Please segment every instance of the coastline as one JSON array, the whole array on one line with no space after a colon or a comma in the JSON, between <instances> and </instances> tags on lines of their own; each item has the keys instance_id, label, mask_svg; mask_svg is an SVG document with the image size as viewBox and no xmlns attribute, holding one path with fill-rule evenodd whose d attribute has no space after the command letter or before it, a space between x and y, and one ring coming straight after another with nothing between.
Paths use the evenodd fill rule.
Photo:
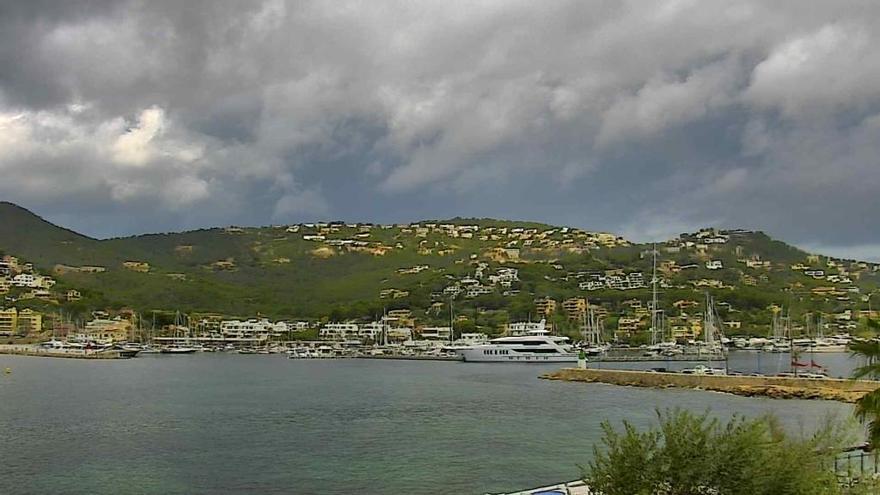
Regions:
<instances>
[{"instance_id":1,"label":"coastline","mask_svg":"<svg viewBox=\"0 0 880 495\"><path fill-rule=\"evenodd\" d=\"M682 388L715 391L750 397L764 397L780 399L804 399L827 400L848 403L853 403L866 394L880 387L880 382L876 381L835 379L814 379L760 376L724 376L700 375L666 372L662 373L630 370L618 370L565 368L541 375L540 379L595 383L652 388Z\"/></svg>"},{"instance_id":2,"label":"coastline","mask_svg":"<svg viewBox=\"0 0 880 495\"><path fill-rule=\"evenodd\" d=\"M126 356L119 351L96 351L47 349L32 345L0 345L0 354L37 357L72 359L109 360L120 359L130 359L130 356Z\"/></svg>"}]
</instances>

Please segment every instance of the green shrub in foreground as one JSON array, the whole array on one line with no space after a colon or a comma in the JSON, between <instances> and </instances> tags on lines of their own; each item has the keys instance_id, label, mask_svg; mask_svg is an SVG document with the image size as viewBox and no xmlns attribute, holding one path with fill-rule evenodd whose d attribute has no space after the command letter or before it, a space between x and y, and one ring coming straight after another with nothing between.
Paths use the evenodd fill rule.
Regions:
<instances>
[{"instance_id":1,"label":"green shrub in foreground","mask_svg":"<svg viewBox=\"0 0 880 495\"><path fill-rule=\"evenodd\" d=\"M594 460L583 469L584 478L597 492L607 495L802 495L849 493L841 490L831 469L834 453L845 441L841 427L831 421L826 422L811 438L795 438L783 431L775 419L769 416L756 419L736 417L724 423L705 414L699 415L680 410L658 412L659 426L644 432L638 430L626 421L619 432L607 422L603 423L602 445L594 447Z\"/></svg>"}]
</instances>

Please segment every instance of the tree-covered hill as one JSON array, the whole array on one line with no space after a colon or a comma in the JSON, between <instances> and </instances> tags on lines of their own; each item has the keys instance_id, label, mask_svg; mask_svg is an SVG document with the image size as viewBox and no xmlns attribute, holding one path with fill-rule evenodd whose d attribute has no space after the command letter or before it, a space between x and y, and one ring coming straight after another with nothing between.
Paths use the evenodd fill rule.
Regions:
<instances>
[{"instance_id":1,"label":"tree-covered hill","mask_svg":"<svg viewBox=\"0 0 880 495\"><path fill-rule=\"evenodd\" d=\"M631 243L615 235L529 222L460 218L390 226L333 222L284 226L220 228L102 240L93 239L52 224L15 205L0 202L0 252L33 263L37 272L52 275L58 282L56 293L73 288L83 293L80 301L36 301L21 297L20 291L7 295L8 304L39 305L81 313L99 309L172 310L219 313L228 316L325 319L372 318L386 310L408 308L424 322L446 318L440 308L452 300L458 314L468 318L460 327L494 331L510 320L547 316L560 328L575 329L579 324L561 305L567 299L584 298L604 312L608 328L613 330L621 316L645 316L644 307L651 297L652 246ZM867 305L866 296L878 287L877 265L813 256L759 232L705 230L656 245L661 307L671 319L693 318L700 308L680 309L676 301L703 301L707 292L723 304L724 317L756 330L767 326L775 307L791 308L797 315L818 311L835 319L849 310L854 321ZM557 301L556 310L540 316L542 298Z\"/></svg>"}]
</instances>

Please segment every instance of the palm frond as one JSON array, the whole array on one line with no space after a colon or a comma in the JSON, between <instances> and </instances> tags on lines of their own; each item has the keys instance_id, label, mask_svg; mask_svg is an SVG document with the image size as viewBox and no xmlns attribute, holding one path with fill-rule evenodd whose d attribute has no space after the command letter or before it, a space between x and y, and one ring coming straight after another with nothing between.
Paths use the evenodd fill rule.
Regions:
<instances>
[{"instance_id":1,"label":"palm frond","mask_svg":"<svg viewBox=\"0 0 880 495\"><path fill-rule=\"evenodd\" d=\"M855 357L863 357L870 363L880 359L880 342L874 341L860 341L851 343L850 346L851 355Z\"/></svg>"},{"instance_id":2,"label":"palm frond","mask_svg":"<svg viewBox=\"0 0 880 495\"><path fill-rule=\"evenodd\" d=\"M852 378L859 379L867 377L876 378L880 378L880 362L869 364L855 368L852 373Z\"/></svg>"}]
</instances>

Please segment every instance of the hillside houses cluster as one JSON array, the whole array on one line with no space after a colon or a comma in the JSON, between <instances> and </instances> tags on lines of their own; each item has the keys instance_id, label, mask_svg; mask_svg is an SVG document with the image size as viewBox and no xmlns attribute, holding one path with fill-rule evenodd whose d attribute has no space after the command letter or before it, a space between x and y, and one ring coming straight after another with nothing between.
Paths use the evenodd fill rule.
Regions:
<instances>
[{"instance_id":1,"label":"hillside houses cluster","mask_svg":"<svg viewBox=\"0 0 880 495\"><path fill-rule=\"evenodd\" d=\"M484 295L495 293L497 289L508 289L502 293L506 295L512 295L518 292L510 289L519 281L519 269L510 267L499 266L492 274L489 264L485 262L476 262L473 274L456 279L448 274L454 280L440 292L436 292L431 295L433 299L455 298L461 296L468 298L474 298Z\"/></svg>"},{"instance_id":2,"label":"hillside houses cluster","mask_svg":"<svg viewBox=\"0 0 880 495\"><path fill-rule=\"evenodd\" d=\"M546 228L427 222L388 225L330 222L282 226L286 237L309 241L308 248L334 254L347 250L379 255L408 246L418 248L418 253L444 255L461 248L465 254L452 261L407 256L399 265L384 264L389 272L379 286L366 289L367 297L381 299L384 306L420 308L440 321L450 299L465 299L468 310L489 312L490 325L500 327L516 306L516 314L542 317L573 332L588 313L598 316L623 339L648 329L651 309L641 298L651 284L650 258L655 249L634 248L620 251L621 256L573 257L570 253L630 245L618 236L566 228ZM862 283L869 274L877 280L880 264L817 256L802 256L789 247L769 245L768 239L745 237L754 233L741 230L703 229L657 245L658 284L664 289L685 289L698 295L711 290L721 299L742 286L757 287L813 301L826 312L827 321L836 328L849 329L871 312L871 283ZM399 314L368 323L335 322L320 326L303 322L270 321L264 318L238 320L219 317L165 329L166 338L174 338L174 333L207 342L257 343L286 337L306 329L317 331L322 338L374 340L379 336L395 341L416 338L442 340L448 338L448 327L420 326L409 316ZM33 265L5 255L0 262L0 295L6 295L4 305L33 298L53 304L80 300L83 294L34 269ZM701 316L698 303L676 301L673 311L665 300L670 333L678 338L694 338L701 332ZM124 340L132 331L131 317L97 315L78 330L93 339ZM0 334L19 335L40 327L34 310L10 307L0 312ZM108 269L183 278L184 274L164 274L160 262L153 268L145 261L121 260ZM67 272L100 273L105 267L71 267L57 264L52 274L64 281ZM237 269L236 261L230 258L209 265L216 271ZM224 231L231 235L242 235L246 230L232 226ZM275 256L275 263L292 263L290 258ZM743 321L757 326L757 319L752 314ZM517 296L506 301L485 295ZM176 246L175 251L192 250L192 246ZM491 245L464 242L469 239L487 242ZM548 249L539 256L528 250ZM618 260L634 259L632 267ZM728 328L737 328L737 321L731 320ZM764 308L749 307L756 314ZM625 294L609 291L635 291ZM552 294L556 299L539 296Z\"/></svg>"},{"instance_id":3,"label":"hillside houses cluster","mask_svg":"<svg viewBox=\"0 0 880 495\"><path fill-rule=\"evenodd\" d=\"M286 226L286 232L301 235L303 240L323 243L329 246L342 247L365 247L381 245L378 241L370 241L374 230L395 230L402 235L407 235L417 238L426 238L430 235L439 235L454 239L477 239L484 242L496 242L499 247L515 250L508 253L515 258L517 249L524 248L554 249L567 248L574 250L584 250L616 247L630 245L624 238L607 233L592 232L571 228L560 228L542 229L531 227L501 226L488 226L432 222L388 225L379 225L368 223L320 222ZM334 237L342 234L349 236L341 238Z\"/></svg>"},{"instance_id":4,"label":"hillside houses cluster","mask_svg":"<svg viewBox=\"0 0 880 495\"><path fill-rule=\"evenodd\" d=\"M78 291L69 291L65 294L58 294L52 291L56 284L56 280L52 277L40 274L36 271L31 263L24 263L14 256L4 255L0 261L0 295L4 295L6 301L11 302L36 298L47 300L54 299L77 300L81 297Z\"/></svg>"},{"instance_id":5,"label":"hillside houses cluster","mask_svg":"<svg viewBox=\"0 0 880 495\"><path fill-rule=\"evenodd\" d=\"M592 291L604 289L625 290L641 289L647 286L643 272L634 272L626 273L621 270L608 270L603 272L583 272L576 275L576 278L583 278L584 280L577 285L581 290Z\"/></svg>"}]
</instances>

